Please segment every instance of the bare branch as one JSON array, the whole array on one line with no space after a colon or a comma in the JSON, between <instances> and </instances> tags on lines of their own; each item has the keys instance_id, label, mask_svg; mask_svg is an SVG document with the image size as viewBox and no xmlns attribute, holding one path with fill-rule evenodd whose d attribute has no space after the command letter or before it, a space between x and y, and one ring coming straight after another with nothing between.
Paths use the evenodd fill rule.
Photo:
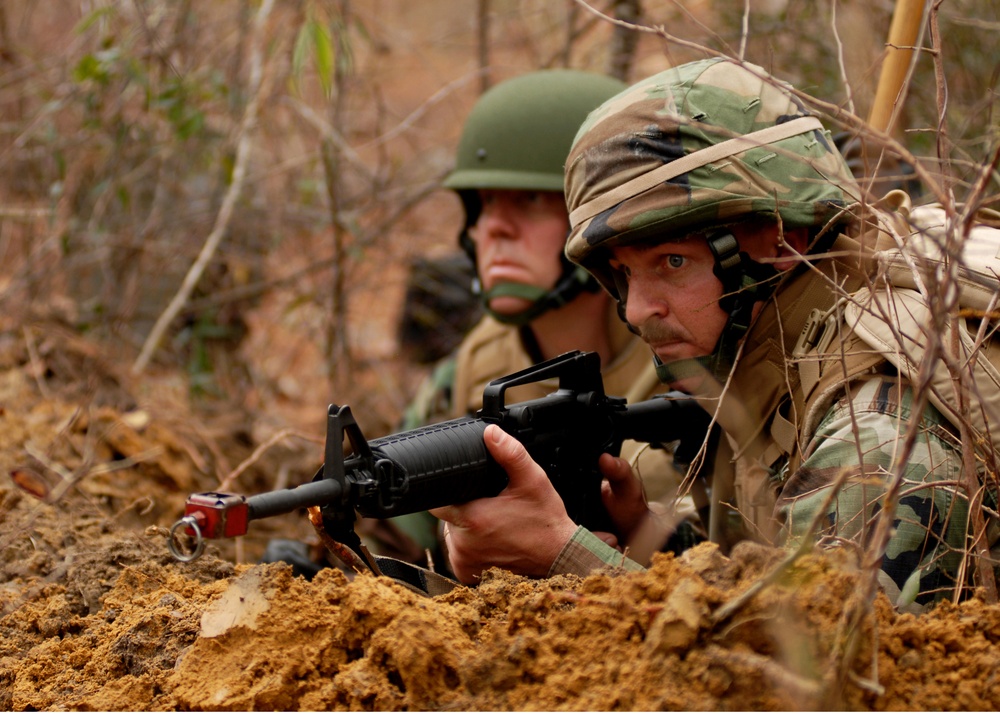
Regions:
<instances>
[{"instance_id":1,"label":"bare branch","mask_svg":"<svg viewBox=\"0 0 1000 714\"><path fill-rule=\"evenodd\" d=\"M132 374L139 375L144 371L153 356L169 326L183 308L221 242L242 189L251 150L251 135L257 121L257 115L264 85L263 79L262 44L264 25L274 5L274 0L264 0L255 19L253 31L250 82L251 100L246 109L237 137L237 151L231 182L223 201L214 226L197 259L188 272L179 291L154 325L132 367Z\"/></svg>"}]
</instances>

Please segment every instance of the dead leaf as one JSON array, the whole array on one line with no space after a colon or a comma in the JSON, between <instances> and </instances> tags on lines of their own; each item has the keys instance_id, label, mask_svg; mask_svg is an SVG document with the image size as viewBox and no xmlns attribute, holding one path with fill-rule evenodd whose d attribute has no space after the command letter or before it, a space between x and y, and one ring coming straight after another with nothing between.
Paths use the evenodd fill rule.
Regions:
<instances>
[{"instance_id":1,"label":"dead leaf","mask_svg":"<svg viewBox=\"0 0 1000 714\"><path fill-rule=\"evenodd\" d=\"M45 500L48 498L50 491L49 485L43 477L32 469L25 467L21 467L12 470L10 473L11 478L18 487L35 497L41 500Z\"/></svg>"},{"instance_id":2,"label":"dead leaf","mask_svg":"<svg viewBox=\"0 0 1000 714\"><path fill-rule=\"evenodd\" d=\"M257 569L252 569L232 583L219 600L209 609L204 612L201 619L201 636L208 638L216 637L235 627L242 626L251 630L255 629L258 616L270 608L267 594L261 591L261 572Z\"/></svg>"}]
</instances>

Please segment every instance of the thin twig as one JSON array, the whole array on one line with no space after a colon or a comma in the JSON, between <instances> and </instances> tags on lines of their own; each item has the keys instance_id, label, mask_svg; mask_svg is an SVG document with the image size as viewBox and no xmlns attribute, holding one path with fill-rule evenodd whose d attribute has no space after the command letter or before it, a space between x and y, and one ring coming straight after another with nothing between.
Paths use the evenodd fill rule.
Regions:
<instances>
[{"instance_id":1,"label":"thin twig","mask_svg":"<svg viewBox=\"0 0 1000 714\"><path fill-rule=\"evenodd\" d=\"M740 43L738 58L742 61L746 61L746 52L749 34L750 0L744 0L744 7L742 17L742 21Z\"/></svg>"},{"instance_id":2,"label":"thin twig","mask_svg":"<svg viewBox=\"0 0 1000 714\"><path fill-rule=\"evenodd\" d=\"M52 395L44 378L44 371L31 328L26 326L23 330L25 342L32 368L32 373L41 394L45 399L51 399Z\"/></svg>"},{"instance_id":3,"label":"thin twig","mask_svg":"<svg viewBox=\"0 0 1000 714\"><path fill-rule=\"evenodd\" d=\"M844 60L844 55L843 46L837 24L837 17L836 13L837 1L831 2L831 29L837 49L837 53L838 66L845 89L847 97L847 109L852 114L856 113L853 98L853 89L849 80Z\"/></svg>"},{"instance_id":4,"label":"thin twig","mask_svg":"<svg viewBox=\"0 0 1000 714\"><path fill-rule=\"evenodd\" d=\"M233 471L220 481L218 488L220 492L225 492L238 477L261 458L263 453L287 437L292 436L305 439L315 443L322 443L322 439L301 433L292 429L282 429L256 448L251 455L240 464Z\"/></svg>"}]
</instances>

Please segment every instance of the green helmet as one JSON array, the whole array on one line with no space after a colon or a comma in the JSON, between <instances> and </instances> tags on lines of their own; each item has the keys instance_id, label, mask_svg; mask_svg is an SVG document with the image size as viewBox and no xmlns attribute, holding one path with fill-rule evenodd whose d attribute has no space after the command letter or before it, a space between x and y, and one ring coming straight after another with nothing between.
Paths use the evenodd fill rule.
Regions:
<instances>
[{"instance_id":1,"label":"green helmet","mask_svg":"<svg viewBox=\"0 0 1000 714\"><path fill-rule=\"evenodd\" d=\"M820 227L845 220L844 206L861 196L855 180L829 134L794 95L789 85L769 77L760 67L717 58L679 65L633 85L592 112L579 130L567 161L566 192L571 228L566 250L568 259L587 268L619 302L619 311L624 317L625 285L619 290L605 250L618 245L680 238L703 231L715 258L715 272L724 287L720 305L730 316L712 356L707 359L716 375L728 370L739 340L749 327L753 303L767 299L773 290L775 269L751 260L724 226L758 216L780 222L785 228ZM657 368L667 382L671 371Z\"/></svg>"},{"instance_id":2,"label":"green helmet","mask_svg":"<svg viewBox=\"0 0 1000 714\"><path fill-rule=\"evenodd\" d=\"M564 183L564 164L577 131L589 112L625 88L625 84L611 77L575 70L541 70L510 79L491 88L480 97L467 117L457 151L455 168L444 181L444 187L456 190L496 189L517 189L562 192Z\"/></svg>"},{"instance_id":3,"label":"green helmet","mask_svg":"<svg viewBox=\"0 0 1000 714\"><path fill-rule=\"evenodd\" d=\"M481 210L478 193L480 189L562 191L566 157L578 128L590 111L625 88L625 84L611 77L575 70L558 69L537 71L504 81L484 93L475 104L465 123L458 147L455 167L442 184L458 193L465 209L465 224L460 234L460 244L475 262L475 249L467 231L477 222ZM552 289L514 284L497 286L490 294L480 294L486 308L498 320L511 324L526 324L547 310L569 302L583 289L600 289L587 272L570 263L563 256L564 268L560 279ZM501 315L489 310L488 301L498 294L516 295L532 302L530 309L516 315Z\"/></svg>"}]
</instances>

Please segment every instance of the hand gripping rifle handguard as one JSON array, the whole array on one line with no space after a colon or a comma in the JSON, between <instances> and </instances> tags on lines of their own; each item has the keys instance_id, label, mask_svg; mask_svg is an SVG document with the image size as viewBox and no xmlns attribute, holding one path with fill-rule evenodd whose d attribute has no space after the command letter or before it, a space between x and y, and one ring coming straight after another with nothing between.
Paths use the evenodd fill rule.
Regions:
<instances>
[{"instance_id":1,"label":"hand gripping rifle handguard","mask_svg":"<svg viewBox=\"0 0 1000 714\"><path fill-rule=\"evenodd\" d=\"M482 436L488 424L496 424L520 441L546 474L561 497L571 520L592 530L614 531L600 497L602 476L596 464L601 453L619 454L623 440L641 441L657 446L677 441L698 448L709 429L709 416L692 400L675 393L628 405L625 399L605 395L598 354L575 351L490 382L484 390L483 407L476 415L447 421L368 441L364 437L348 406L329 406L324 464L311 482L292 488L249 496L218 493L193 494L187 502L184 516L171 528L168 546L175 557L185 562L197 558L204 549L204 540L244 535L250 521L306 508L323 541L342 559L381 572L353 529L357 517L388 518L497 495L508 483L507 475L488 453ZM558 377L558 389L542 398L508 405L503 401L508 388ZM195 539L194 550L187 554L178 547L177 531L181 528ZM351 454L344 456L344 437L350 442Z\"/></svg>"}]
</instances>

